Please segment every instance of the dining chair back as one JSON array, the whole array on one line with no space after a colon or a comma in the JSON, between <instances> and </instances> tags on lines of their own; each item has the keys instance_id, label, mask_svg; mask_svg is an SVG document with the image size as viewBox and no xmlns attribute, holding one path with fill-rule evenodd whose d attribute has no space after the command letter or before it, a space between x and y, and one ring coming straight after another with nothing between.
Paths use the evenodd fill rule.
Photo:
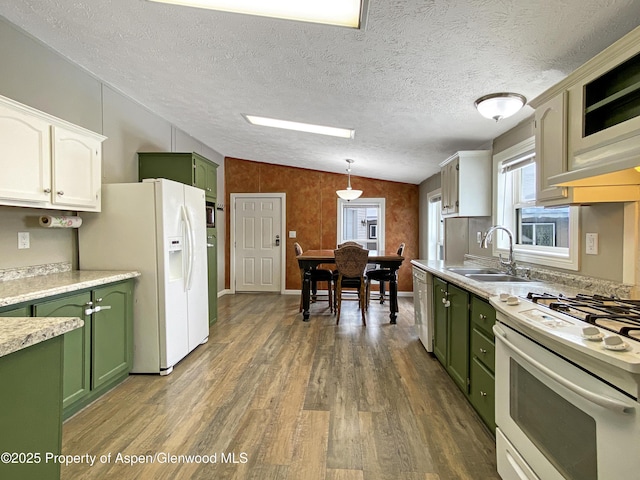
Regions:
<instances>
[{"instance_id":1,"label":"dining chair back","mask_svg":"<svg viewBox=\"0 0 640 480\"><path fill-rule=\"evenodd\" d=\"M358 246L354 245L348 245L334 250L335 259L338 275L336 283L336 324L339 324L342 300L344 299L343 293L345 289L355 289L358 294L357 296L361 313L363 325L366 326L365 309L365 285L364 272L368 262L369 251Z\"/></svg>"},{"instance_id":2,"label":"dining chair back","mask_svg":"<svg viewBox=\"0 0 640 480\"><path fill-rule=\"evenodd\" d=\"M317 298L324 296L317 293L317 286L318 282L327 282L327 296L331 314L334 311L333 288L334 275L332 270L320 268L314 268L310 270L311 291L310 294L311 303L316 302ZM294 245L294 249L296 257L302 254L303 250L299 243L295 241ZM303 308L303 296L301 290L301 294L299 308L299 312L302 312ZM300 268L302 285L304 283L304 269Z\"/></svg>"},{"instance_id":3,"label":"dining chair back","mask_svg":"<svg viewBox=\"0 0 640 480\"><path fill-rule=\"evenodd\" d=\"M390 282L395 272L387 268L378 268L380 269L370 270L365 273L366 285L366 305L368 306L370 302L371 282L375 281L379 282L380 296L379 300L381 305L385 303L385 282ZM404 242L399 245L396 253L401 256L403 256L405 248L405 244Z\"/></svg>"}]
</instances>

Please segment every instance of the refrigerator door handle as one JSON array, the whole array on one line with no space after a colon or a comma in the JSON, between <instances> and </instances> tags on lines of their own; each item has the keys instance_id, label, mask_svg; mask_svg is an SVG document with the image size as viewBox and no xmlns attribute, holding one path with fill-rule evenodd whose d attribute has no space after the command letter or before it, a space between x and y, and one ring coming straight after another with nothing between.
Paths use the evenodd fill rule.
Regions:
<instances>
[{"instance_id":1,"label":"refrigerator door handle","mask_svg":"<svg viewBox=\"0 0 640 480\"><path fill-rule=\"evenodd\" d=\"M181 207L181 214L182 218L185 228L186 241L187 255L187 260L184 285L184 290L188 291L190 283L191 269L192 265L191 258L191 232L189 220L186 208L183 204Z\"/></svg>"},{"instance_id":2,"label":"refrigerator door handle","mask_svg":"<svg viewBox=\"0 0 640 480\"><path fill-rule=\"evenodd\" d=\"M186 226L187 235L188 251L188 259L187 276L185 286L185 291L191 290L193 268L194 264L194 251L195 247L194 242L194 235L193 228L190 216L187 208L183 204L182 209Z\"/></svg>"}]
</instances>

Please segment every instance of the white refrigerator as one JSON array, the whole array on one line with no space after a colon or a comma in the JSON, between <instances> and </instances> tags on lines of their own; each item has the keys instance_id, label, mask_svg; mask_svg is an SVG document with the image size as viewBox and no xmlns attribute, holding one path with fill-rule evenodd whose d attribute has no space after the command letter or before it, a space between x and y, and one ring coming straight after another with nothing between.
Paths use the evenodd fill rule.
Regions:
<instances>
[{"instance_id":1,"label":"white refrigerator","mask_svg":"<svg viewBox=\"0 0 640 480\"><path fill-rule=\"evenodd\" d=\"M205 199L203 190L166 179L149 179L140 183L102 184L102 209L100 213L82 213L83 222L79 232L79 268L85 270L136 270L141 272L134 289L134 336L133 373L150 373L169 374L177 363L198 346L209 339Z\"/></svg>"}]
</instances>

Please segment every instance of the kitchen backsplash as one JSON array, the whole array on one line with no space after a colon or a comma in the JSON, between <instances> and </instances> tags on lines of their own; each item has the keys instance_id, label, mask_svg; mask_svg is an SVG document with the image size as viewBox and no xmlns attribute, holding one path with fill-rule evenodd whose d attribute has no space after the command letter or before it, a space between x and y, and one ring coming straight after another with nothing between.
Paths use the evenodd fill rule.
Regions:
<instances>
[{"instance_id":1,"label":"kitchen backsplash","mask_svg":"<svg viewBox=\"0 0 640 480\"><path fill-rule=\"evenodd\" d=\"M23 278L45 275L70 271L72 267L71 262L59 262L61 263L56 263L23 267L3 269L0 269L0 282L15 280Z\"/></svg>"},{"instance_id":2,"label":"kitchen backsplash","mask_svg":"<svg viewBox=\"0 0 640 480\"><path fill-rule=\"evenodd\" d=\"M607 296L614 296L620 298L631 298L632 294L633 286L620 283L608 280L570 273L565 271L556 271L543 268L535 265L518 262L518 275L529 279L569 286L587 293L596 294ZM481 257L473 255L465 255L465 259L464 263L477 264L489 267L500 268L499 260L494 257ZM563 293L561 292L549 292L552 293Z\"/></svg>"}]
</instances>

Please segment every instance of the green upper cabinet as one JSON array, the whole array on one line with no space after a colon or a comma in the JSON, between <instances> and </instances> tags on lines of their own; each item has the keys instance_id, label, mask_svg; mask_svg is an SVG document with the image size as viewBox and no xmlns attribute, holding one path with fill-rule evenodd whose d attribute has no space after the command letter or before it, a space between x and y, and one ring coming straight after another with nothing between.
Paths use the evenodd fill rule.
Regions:
<instances>
[{"instance_id":1,"label":"green upper cabinet","mask_svg":"<svg viewBox=\"0 0 640 480\"><path fill-rule=\"evenodd\" d=\"M142 152L138 154L139 166L139 181L148 178L165 178L200 188L204 190L207 201L215 202L217 194L217 164L196 153L154 152Z\"/></svg>"},{"instance_id":2,"label":"green upper cabinet","mask_svg":"<svg viewBox=\"0 0 640 480\"><path fill-rule=\"evenodd\" d=\"M209 326L215 323L217 319L217 294L218 290L217 285L217 278L218 274L217 265L217 234L215 228L207 228L207 260L208 282L209 317Z\"/></svg>"}]
</instances>

